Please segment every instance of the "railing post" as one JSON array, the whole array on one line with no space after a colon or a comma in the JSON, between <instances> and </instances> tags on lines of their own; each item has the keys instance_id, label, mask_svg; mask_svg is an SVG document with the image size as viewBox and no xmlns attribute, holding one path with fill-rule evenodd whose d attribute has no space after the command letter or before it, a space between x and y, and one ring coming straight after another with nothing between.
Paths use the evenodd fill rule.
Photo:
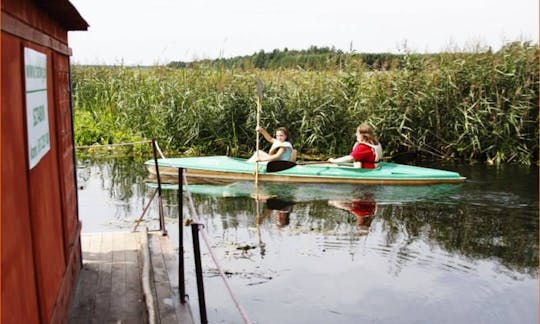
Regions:
<instances>
[{"instance_id":1,"label":"railing post","mask_svg":"<svg viewBox=\"0 0 540 324\"><path fill-rule=\"evenodd\" d=\"M205 324L208 322L207 319L206 309L205 302L204 288L202 272L201 258L199 240L199 226L203 225L196 223L191 224L194 253L195 268L197 284L198 295L199 303L199 308L201 323Z\"/></svg>"},{"instance_id":2,"label":"railing post","mask_svg":"<svg viewBox=\"0 0 540 324\"><path fill-rule=\"evenodd\" d=\"M159 215L160 231L162 231L162 235L167 235L167 231L165 225L163 208L162 195L161 181L158 163L157 152L157 143L155 139L152 139L152 143L154 159L156 173L158 184L158 201Z\"/></svg>"},{"instance_id":3,"label":"railing post","mask_svg":"<svg viewBox=\"0 0 540 324\"><path fill-rule=\"evenodd\" d=\"M135 232L137 229L140 223L144 217L150 206L158 191L156 188L153 193L151 197L146 205L143 210L143 212L139 218L135 221L135 224L132 230L132 232Z\"/></svg>"},{"instance_id":4,"label":"railing post","mask_svg":"<svg viewBox=\"0 0 540 324\"><path fill-rule=\"evenodd\" d=\"M186 301L185 284L184 259L184 253L183 222L183 168L179 168L178 171L178 220L179 242L179 287L180 301L183 305Z\"/></svg>"}]
</instances>

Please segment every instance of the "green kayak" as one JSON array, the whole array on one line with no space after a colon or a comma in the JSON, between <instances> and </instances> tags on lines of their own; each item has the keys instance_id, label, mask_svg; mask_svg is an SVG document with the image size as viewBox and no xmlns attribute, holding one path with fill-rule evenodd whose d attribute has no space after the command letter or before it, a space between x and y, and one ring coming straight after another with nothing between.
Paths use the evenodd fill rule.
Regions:
<instances>
[{"instance_id":1,"label":"green kayak","mask_svg":"<svg viewBox=\"0 0 540 324\"><path fill-rule=\"evenodd\" d=\"M232 182L241 180L246 181L253 181L256 176L259 182L325 183L356 184L391 185L419 185L449 183L462 183L466 178L455 172L386 162L382 162L374 169L355 168L351 164L337 165L324 162L313 164L291 163L291 166L280 171L271 172L271 161L267 167L266 163L250 163L245 159L223 156L210 156L206 157L166 158L157 160L162 180L177 177L179 168L185 169L187 177L199 183L209 183ZM144 162L151 174L156 174L154 159Z\"/></svg>"}]
</instances>

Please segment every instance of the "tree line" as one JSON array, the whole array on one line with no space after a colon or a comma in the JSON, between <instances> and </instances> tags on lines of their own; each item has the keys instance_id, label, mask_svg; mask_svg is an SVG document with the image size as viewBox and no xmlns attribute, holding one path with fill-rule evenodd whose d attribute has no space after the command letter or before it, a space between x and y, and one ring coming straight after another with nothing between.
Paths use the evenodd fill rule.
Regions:
<instances>
[{"instance_id":1,"label":"tree line","mask_svg":"<svg viewBox=\"0 0 540 324\"><path fill-rule=\"evenodd\" d=\"M210 67L247 70L255 68L260 69L292 69L313 70L342 69L356 65L365 69L380 70L389 70L402 67L405 54L379 53L365 53L347 52L331 47L322 47L312 46L305 50L275 49L269 52L262 50L251 55L239 56L228 58L208 59L198 60L193 62L173 61L168 64L168 67L178 68L201 67Z\"/></svg>"}]
</instances>

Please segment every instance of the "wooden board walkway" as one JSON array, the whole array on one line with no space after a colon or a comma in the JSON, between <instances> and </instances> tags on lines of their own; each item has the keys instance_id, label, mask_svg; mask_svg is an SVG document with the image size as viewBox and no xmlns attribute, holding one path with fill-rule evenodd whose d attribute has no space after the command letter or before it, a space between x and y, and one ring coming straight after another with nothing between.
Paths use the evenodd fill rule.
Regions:
<instances>
[{"instance_id":1,"label":"wooden board walkway","mask_svg":"<svg viewBox=\"0 0 540 324\"><path fill-rule=\"evenodd\" d=\"M179 304L177 262L168 238L156 233L148 234L144 232L106 232L102 233L81 233L81 239L83 266L80 273L77 288L72 303L69 322L74 323L193 323L193 318L188 304ZM149 270L145 275L145 261Z\"/></svg>"},{"instance_id":2,"label":"wooden board walkway","mask_svg":"<svg viewBox=\"0 0 540 324\"><path fill-rule=\"evenodd\" d=\"M188 303L182 304L180 302L178 268L178 260L168 237L162 235L158 232L153 232L148 235L148 241L152 266L153 280L153 285L155 290L157 311L161 323L192 323L194 322L191 310Z\"/></svg>"}]
</instances>

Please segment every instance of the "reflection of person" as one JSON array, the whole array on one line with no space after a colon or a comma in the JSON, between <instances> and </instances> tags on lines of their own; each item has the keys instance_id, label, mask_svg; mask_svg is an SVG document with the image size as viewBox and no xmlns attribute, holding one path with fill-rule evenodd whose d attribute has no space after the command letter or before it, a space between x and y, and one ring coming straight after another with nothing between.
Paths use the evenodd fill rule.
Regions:
<instances>
[{"instance_id":1,"label":"reflection of person","mask_svg":"<svg viewBox=\"0 0 540 324\"><path fill-rule=\"evenodd\" d=\"M288 225L290 220L289 218L290 214L290 211L288 210L279 210L278 212L277 210L276 221L276 225L279 227L284 227Z\"/></svg>"},{"instance_id":2,"label":"reflection of person","mask_svg":"<svg viewBox=\"0 0 540 324\"><path fill-rule=\"evenodd\" d=\"M261 216L257 219L257 223L261 224L265 218L270 218L275 213L275 222L278 227L284 227L288 225L290 221L290 214L292 211L293 202L272 198L268 198L266 202L265 208Z\"/></svg>"},{"instance_id":3,"label":"reflection of person","mask_svg":"<svg viewBox=\"0 0 540 324\"><path fill-rule=\"evenodd\" d=\"M356 137L357 141L349 155L338 158L331 158L327 161L334 163L353 162L355 167L366 168L375 168L377 163L382 159L383 154L381 145L375 137L372 129L367 123L359 125L356 131Z\"/></svg>"},{"instance_id":4,"label":"reflection of person","mask_svg":"<svg viewBox=\"0 0 540 324\"><path fill-rule=\"evenodd\" d=\"M275 138L272 137L264 128L257 126L256 131L262 134L265 139L270 143L273 143L268 153L261 150L255 152L248 162L278 161L295 161L295 151L292 145L289 140L289 135L287 130L285 127L281 127L277 128L275 134Z\"/></svg>"},{"instance_id":5,"label":"reflection of person","mask_svg":"<svg viewBox=\"0 0 540 324\"><path fill-rule=\"evenodd\" d=\"M371 199L370 195L366 195L365 199L354 199L351 201L331 200L327 203L331 206L341 209L349 211L356 216L357 220L357 225L362 228L366 229L370 226L377 209L377 205L375 201Z\"/></svg>"}]
</instances>

